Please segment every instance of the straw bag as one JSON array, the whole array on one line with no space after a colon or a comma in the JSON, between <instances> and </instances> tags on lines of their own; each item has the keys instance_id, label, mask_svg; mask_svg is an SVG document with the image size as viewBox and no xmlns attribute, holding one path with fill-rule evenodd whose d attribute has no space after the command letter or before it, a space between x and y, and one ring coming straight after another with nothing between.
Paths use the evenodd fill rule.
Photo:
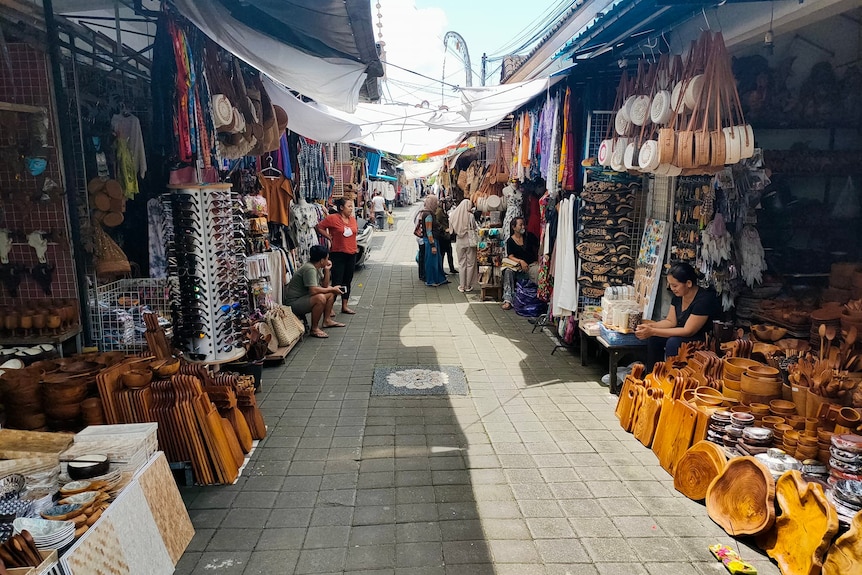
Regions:
<instances>
[{"instance_id":1,"label":"straw bag","mask_svg":"<svg viewBox=\"0 0 862 575\"><path fill-rule=\"evenodd\" d=\"M119 246L103 229L100 225L93 225L94 232L95 250L94 254L96 261L95 268L97 276L102 277L109 277L123 275L131 273L131 267L127 257Z\"/></svg>"},{"instance_id":2,"label":"straw bag","mask_svg":"<svg viewBox=\"0 0 862 575\"><path fill-rule=\"evenodd\" d=\"M279 347L285 347L289 346L301 338L304 333L304 324L292 311L290 307L280 305L275 307L266 314L266 321L278 341Z\"/></svg>"}]
</instances>

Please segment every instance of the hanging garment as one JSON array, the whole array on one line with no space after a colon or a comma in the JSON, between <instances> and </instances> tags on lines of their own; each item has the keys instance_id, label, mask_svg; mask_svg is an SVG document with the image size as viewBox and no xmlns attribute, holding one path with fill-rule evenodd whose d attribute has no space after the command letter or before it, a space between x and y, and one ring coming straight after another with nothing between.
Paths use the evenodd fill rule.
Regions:
<instances>
[{"instance_id":1,"label":"hanging garment","mask_svg":"<svg viewBox=\"0 0 862 575\"><path fill-rule=\"evenodd\" d=\"M152 198L147 203L148 239L149 265L149 274L151 278L160 279L167 277L167 259L166 252L167 238L173 235L171 218L167 217L162 202L156 198Z\"/></svg>"},{"instance_id":2,"label":"hanging garment","mask_svg":"<svg viewBox=\"0 0 862 575\"><path fill-rule=\"evenodd\" d=\"M504 242L509 239L511 226L511 222L520 217L523 217L523 194L515 185L509 184L503 190L503 196L505 197L507 207L502 229L503 238Z\"/></svg>"},{"instance_id":3,"label":"hanging garment","mask_svg":"<svg viewBox=\"0 0 862 575\"><path fill-rule=\"evenodd\" d=\"M116 142L117 177L121 184L124 195L127 199L132 199L138 194L139 190L136 169L126 139L120 137Z\"/></svg>"},{"instance_id":4,"label":"hanging garment","mask_svg":"<svg viewBox=\"0 0 862 575\"><path fill-rule=\"evenodd\" d=\"M284 177L271 178L258 174L258 180L261 186L260 194L266 201L269 221L285 225L290 225L290 207L295 195L290 181Z\"/></svg>"},{"instance_id":5,"label":"hanging garment","mask_svg":"<svg viewBox=\"0 0 862 575\"><path fill-rule=\"evenodd\" d=\"M551 298L551 293L553 286L553 279L550 273L550 255L549 226L547 219L547 214L550 196L547 191L539 201L540 212L542 225L542 233L540 237L539 262L538 286L537 297L543 301L549 302Z\"/></svg>"},{"instance_id":6,"label":"hanging garment","mask_svg":"<svg viewBox=\"0 0 862 575\"><path fill-rule=\"evenodd\" d=\"M531 233L538 238L541 234L541 216L539 202L539 198L533 193L529 193L524 199L523 212L524 210L525 223L527 231Z\"/></svg>"},{"instance_id":7,"label":"hanging garment","mask_svg":"<svg viewBox=\"0 0 862 575\"><path fill-rule=\"evenodd\" d=\"M567 198L561 202L560 207L558 233L556 245L556 254L554 283L555 287L552 300L554 315L560 317L573 314L577 309L577 271L574 246L575 242L575 223L573 213L573 199Z\"/></svg>"},{"instance_id":8,"label":"hanging garment","mask_svg":"<svg viewBox=\"0 0 862 575\"><path fill-rule=\"evenodd\" d=\"M297 245L297 258L300 263L305 263L309 261L311 247L320 243L315 227L322 218L318 207L314 204L302 201L293 205L290 214L291 221L290 225L296 235Z\"/></svg>"},{"instance_id":9,"label":"hanging garment","mask_svg":"<svg viewBox=\"0 0 862 575\"><path fill-rule=\"evenodd\" d=\"M561 181L562 189L567 190L575 190L575 162L574 135L572 130L571 115L571 89L567 87L566 92L563 115L563 141L561 157Z\"/></svg>"},{"instance_id":10,"label":"hanging garment","mask_svg":"<svg viewBox=\"0 0 862 575\"><path fill-rule=\"evenodd\" d=\"M147 170L147 164L144 144L140 122L139 118L134 115L117 114L112 117L111 123L113 132L118 139L125 139L131 159L133 163L135 173L141 178L145 178Z\"/></svg>"},{"instance_id":11,"label":"hanging garment","mask_svg":"<svg viewBox=\"0 0 862 575\"><path fill-rule=\"evenodd\" d=\"M326 168L323 145L307 138L302 138L298 156L300 176L300 185L299 194L306 199L327 199L329 195L329 176Z\"/></svg>"}]
</instances>

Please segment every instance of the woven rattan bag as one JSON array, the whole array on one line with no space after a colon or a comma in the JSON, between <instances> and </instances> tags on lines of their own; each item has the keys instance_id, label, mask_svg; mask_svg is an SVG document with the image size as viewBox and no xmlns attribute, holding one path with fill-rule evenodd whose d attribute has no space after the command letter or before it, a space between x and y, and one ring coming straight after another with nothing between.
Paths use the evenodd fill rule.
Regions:
<instances>
[{"instance_id":1,"label":"woven rattan bag","mask_svg":"<svg viewBox=\"0 0 862 575\"><path fill-rule=\"evenodd\" d=\"M289 346L301 338L304 333L304 326L302 320L297 317L288 306L277 306L266 314L266 318L267 322L278 341L279 347L285 347Z\"/></svg>"}]
</instances>

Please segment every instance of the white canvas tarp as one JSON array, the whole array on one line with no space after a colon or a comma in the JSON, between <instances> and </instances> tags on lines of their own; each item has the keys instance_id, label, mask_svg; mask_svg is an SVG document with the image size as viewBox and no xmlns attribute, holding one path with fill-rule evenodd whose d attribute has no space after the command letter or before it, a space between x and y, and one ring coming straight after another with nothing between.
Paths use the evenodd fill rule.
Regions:
<instances>
[{"instance_id":1,"label":"white canvas tarp","mask_svg":"<svg viewBox=\"0 0 862 575\"><path fill-rule=\"evenodd\" d=\"M223 48L250 65L286 85L319 102L341 110L354 111L359 101L359 92L366 79L365 64L345 58L320 58L306 53L249 27L235 19L215 0L172 0L180 12L209 37Z\"/></svg>"},{"instance_id":2,"label":"white canvas tarp","mask_svg":"<svg viewBox=\"0 0 862 575\"><path fill-rule=\"evenodd\" d=\"M487 129L496 125L506 116L548 88L556 79L540 79L518 84L461 89L462 104L454 110L437 110L400 105L358 104L354 113L346 113L317 102L302 102L281 84L265 77L264 84L274 104L282 106L288 114L290 129L306 137L327 143L340 142L357 143L395 154L414 155L435 151L457 143L469 132Z\"/></svg>"}]
</instances>

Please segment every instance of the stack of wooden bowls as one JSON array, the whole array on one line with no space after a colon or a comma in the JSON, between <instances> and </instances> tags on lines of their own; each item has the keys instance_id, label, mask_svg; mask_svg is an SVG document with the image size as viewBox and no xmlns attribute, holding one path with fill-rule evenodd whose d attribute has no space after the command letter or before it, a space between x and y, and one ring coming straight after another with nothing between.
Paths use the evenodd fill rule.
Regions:
<instances>
[{"instance_id":1,"label":"stack of wooden bowls","mask_svg":"<svg viewBox=\"0 0 862 575\"><path fill-rule=\"evenodd\" d=\"M817 459L823 463L827 463L831 457L830 449L832 445L831 441L833 434L833 432L826 430L818 429L817 434L817 442L818 452Z\"/></svg>"},{"instance_id":2,"label":"stack of wooden bowls","mask_svg":"<svg viewBox=\"0 0 862 575\"><path fill-rule=\"evenodd\" d=\"M724 360L723 375L723 386L722 391L724 396L734 399L741 400L741 377L747 367L762 365L758 362L745 358L733 357Z\"/></svg>"},{"instance_id":3,"label":"stack of wooden bowls","mask_svg":"<svg viewBox=\"0 0 862 575\"><path fill-rule=\"evenodd\" d=\"M99 363L84 361L78 358L71 358L67 360L58 360L61 366L59 371L45 375L42 379L42 390L45 412L48 417L48 426L55 430L80 430L82 417L81 403L92 393L95 386L95 376L102 367Z\"/></svg>"},{"instance_id":4,"label":"stack of wooden bowls","mask_svg":"<svg viewBox=\"0 0 862 575\"><path fill-rule=\"evenodd\" d=\"M819 331L822 324L829 328L833 328L838 335L840 335L842 324L843 313L841 305L829 305L813 311L810 313L811 323L809 340L811 344L812 348L819 349L821 344L821 340Z\"/></svg>"},{"instance_id":5,"label":"stack of wooden bowls","mask_svg":"<svg viewBox=\"0 0 862 575\"><path fill-rule=\"evenodd\" d=\"M842 311L840 318L840 326L843 331L849 331L851 327L855 327L858 333L862 333L862 310L846 308Z\"/></svg>"},{"instance_id":6,"label":"stack of wooden bowls","mask_svg":"<svg viewBox=\"0 0 862 575\"><path fill-rule=\"evenodd\" d=\"M104 425L105 421L101 398L87 398L81 404L81 410L84 424L88 426L93 425Z\"/></svg>"},{"instance_id":7,"label":"stack of wooden bowls","mask_svg":"<svg viewBox=\"0 0 862 575\"><path fill-rule=\"evenodd\" d=\"M802 431L799 435L795 457L801 461L804 461L808 459L818 459L819 453L818 439L815 434L813 437L810 432ZM828 458L823 462L828 463Z\"/></svg>"},{"instance_id":8,"label":"stack of wooden bowls","mask_svg":"<svg viewBox=\"0 0 862 575\"><path fill-rule=\"evenodd\" d=\"M773 400L782 398L782 381L779 369L759 364L747 367L740 378L740 400L746 404L757 403L768 404Z\"/></svg>"},{"instance_id":9,"label":"stack of wooden bowls","mask_svg":"<svg viewBox=\"0 0 862 575\"><path fill-rule=\"evenodd\" d=\"M44 411L42 396L39 391L40 371L32 366L24 369L7 369L0 377L0 392L2 396L6 414L6 426L14 429L47 431L46 422L46 415Z\"/></svg>"},{"instance_id":10,"label":"stack of wooden bowls","mask_svg":"<svg viewBox=\"0 0 862 575\"><path fill-rule=\"evenodd\" d=\"M771 426L767 426L767 419L770 415L769 410L769 405L757 403L753 403L748 405L750 412L755 418L755 426L773 427Z\"/></svg>"}]
</instances>

